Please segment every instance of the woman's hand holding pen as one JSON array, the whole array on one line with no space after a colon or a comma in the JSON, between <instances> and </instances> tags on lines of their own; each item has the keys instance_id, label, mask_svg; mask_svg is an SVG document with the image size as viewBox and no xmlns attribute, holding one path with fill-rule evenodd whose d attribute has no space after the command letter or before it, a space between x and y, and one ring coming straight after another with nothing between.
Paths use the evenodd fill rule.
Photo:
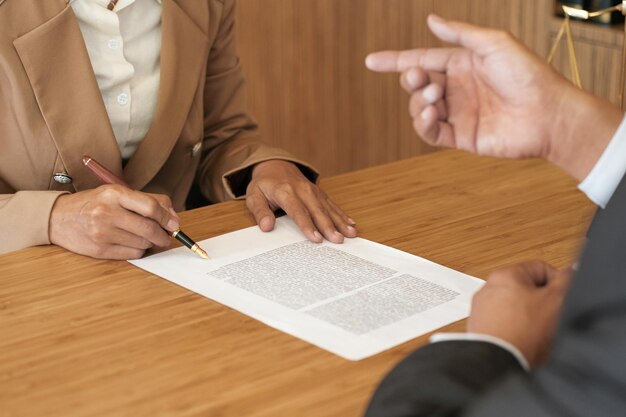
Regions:
<instances>
[{"instance_id":1,"label":"woman's hand holding pen","mask_svg":"<svg viewBox=\"0 0 626 417\"><path fill-rule=\"evenodd\" d=\"M274 210L283 209L294 221L310 241L318 243L322 242L324 238L334 243L342 243L345 237L356 237L357 233L355 222L346 215L317 185L310 182L293 163L279 160L271 160L257 164L254 168L251 181L248 186L246 202L248 208L254 217L261 230L267 232L273 229L275 222Z\"/></svg>"},{"instance_id":2,"label":"woman's hand holding pen","mask_svg":"<svg viewBox=\"0 0 626 417\"><path fill-rule=\"evenodd\" d=\"M53 207L50 219L49 234L50 242L73 252L101 259L118 259L123 260L140 258L146 250L155 246L166 247L170 245L171 238L167 231L176 231L179 227L179 220L168 197L163 195L149 194L131 190L121 185L104 185L94 189L60 196Z\"/></svg>"}]
</instances>

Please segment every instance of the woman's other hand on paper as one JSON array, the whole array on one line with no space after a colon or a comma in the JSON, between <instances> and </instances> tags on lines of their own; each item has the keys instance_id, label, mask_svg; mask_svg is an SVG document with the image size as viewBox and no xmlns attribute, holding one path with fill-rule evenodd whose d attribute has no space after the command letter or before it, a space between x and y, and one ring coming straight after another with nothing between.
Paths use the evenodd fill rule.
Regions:
<instances>
[{"instance_id":1,"label":"woman's other hand on paper","mask_svg":"<svg viewBox=\"0 0 626 417\"><path fill-rule=\"evenodd\" d=\"M354 221L325 194L317 185L310 182L293 163L279 160L270 160L256 165L253 170L252 179L248 186L246 200L247 206L261 229L266 232L271 231L275 224L275 210L282 209L290 216L310 241L318 243L322 242L324 238L333 243L342 243L345 237L356 237L357 233Z\"/></svg>"}]
</instances>

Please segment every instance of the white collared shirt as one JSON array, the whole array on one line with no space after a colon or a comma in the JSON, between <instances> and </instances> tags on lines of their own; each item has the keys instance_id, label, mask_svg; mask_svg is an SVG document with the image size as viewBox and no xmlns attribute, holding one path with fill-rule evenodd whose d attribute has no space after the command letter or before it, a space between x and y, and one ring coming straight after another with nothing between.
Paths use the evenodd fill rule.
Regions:
<instances>
[{"instance_id":1,"label":"white collared shirt","mask_svg":"<svg viewBox=\"0 0 626 417\"><path fill-rule=\"evenodd\" d=\"M601 208L605 208L626 172L626 118L624 118L621 124L610 142L598 161L583 182L579 185L579 189L586 194L588 198Z\"/></svg>"},{"instance_id":2,"label":"white collared shirt","mask_svg":"<svg viewBox=\"0 0 626 417\"><path fill-rule=\"evenodd\" d=\"M160 74L161 28L162 0L119 0L113 11L107 9L110 0L72 0L70 4L77 18L111 125L123 158L131 158L150 127L155 115L159 90Z\"/></svg>"}]
</instances>

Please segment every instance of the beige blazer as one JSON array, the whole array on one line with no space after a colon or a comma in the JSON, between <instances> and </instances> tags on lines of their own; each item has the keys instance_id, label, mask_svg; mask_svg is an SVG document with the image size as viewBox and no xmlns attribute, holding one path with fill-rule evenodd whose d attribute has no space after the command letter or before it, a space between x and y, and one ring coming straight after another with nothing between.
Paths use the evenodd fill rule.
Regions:
<instances>
[{"instance_id":1,"label":"beige blazer","mask_svg":"<svg viewBox=\"0 0 626 417\"><path fill-rule=\"evenodd\" d=\"M0 253L35 245L49 244L48 231L49 216L55 200L60 194L94 188L101 184L82 166L82 156L88 154L126 180L134 189L170 195L177 210L182 210L192 182L196 180L205 197L214 202L244 196L252 165L271 158L295 161L313 181L318 176L312 168L283 151L265 146L259 141L256 123L246 111L245 84L234 43L234 0L163 0L162 22L161 83L154 122L135 154L122 169L121 158L77 21L66 0L0 0ZM71 183L63 184L55 181L55 173L71 176Z\"/></svg>"}]
</instances>

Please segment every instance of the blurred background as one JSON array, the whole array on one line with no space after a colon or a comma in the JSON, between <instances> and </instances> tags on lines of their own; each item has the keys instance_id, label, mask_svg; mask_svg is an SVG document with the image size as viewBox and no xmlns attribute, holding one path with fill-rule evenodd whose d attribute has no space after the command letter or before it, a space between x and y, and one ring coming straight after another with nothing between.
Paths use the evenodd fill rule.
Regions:
<instances>
[{"instance_id":1,"label":"blurred background","mask_svg":"<svg viewBox=\"0 0 626 417\"><path fill-rule=\"evenodd\" d=\"M408 96L400 89L397 75L371 74L364 66L365 57L370 52L382 49L401 49L439 45L425 25L426 15L434 12L446 17L510 31L541 56L546 57L563 20L554 13L561 1L551 0L239 0L237 14L238 47L247 77L251 111L259 122L264 140L282 147L311 162L326 176L342 173L434 151L418 139L412 129L408 111ZM618 104L623 33L623 24L615 25L571 22L583 87ZM569 63L566 47L560 47L555 59L555 66L569 77Z\"/></svg>"}]
</instances>

